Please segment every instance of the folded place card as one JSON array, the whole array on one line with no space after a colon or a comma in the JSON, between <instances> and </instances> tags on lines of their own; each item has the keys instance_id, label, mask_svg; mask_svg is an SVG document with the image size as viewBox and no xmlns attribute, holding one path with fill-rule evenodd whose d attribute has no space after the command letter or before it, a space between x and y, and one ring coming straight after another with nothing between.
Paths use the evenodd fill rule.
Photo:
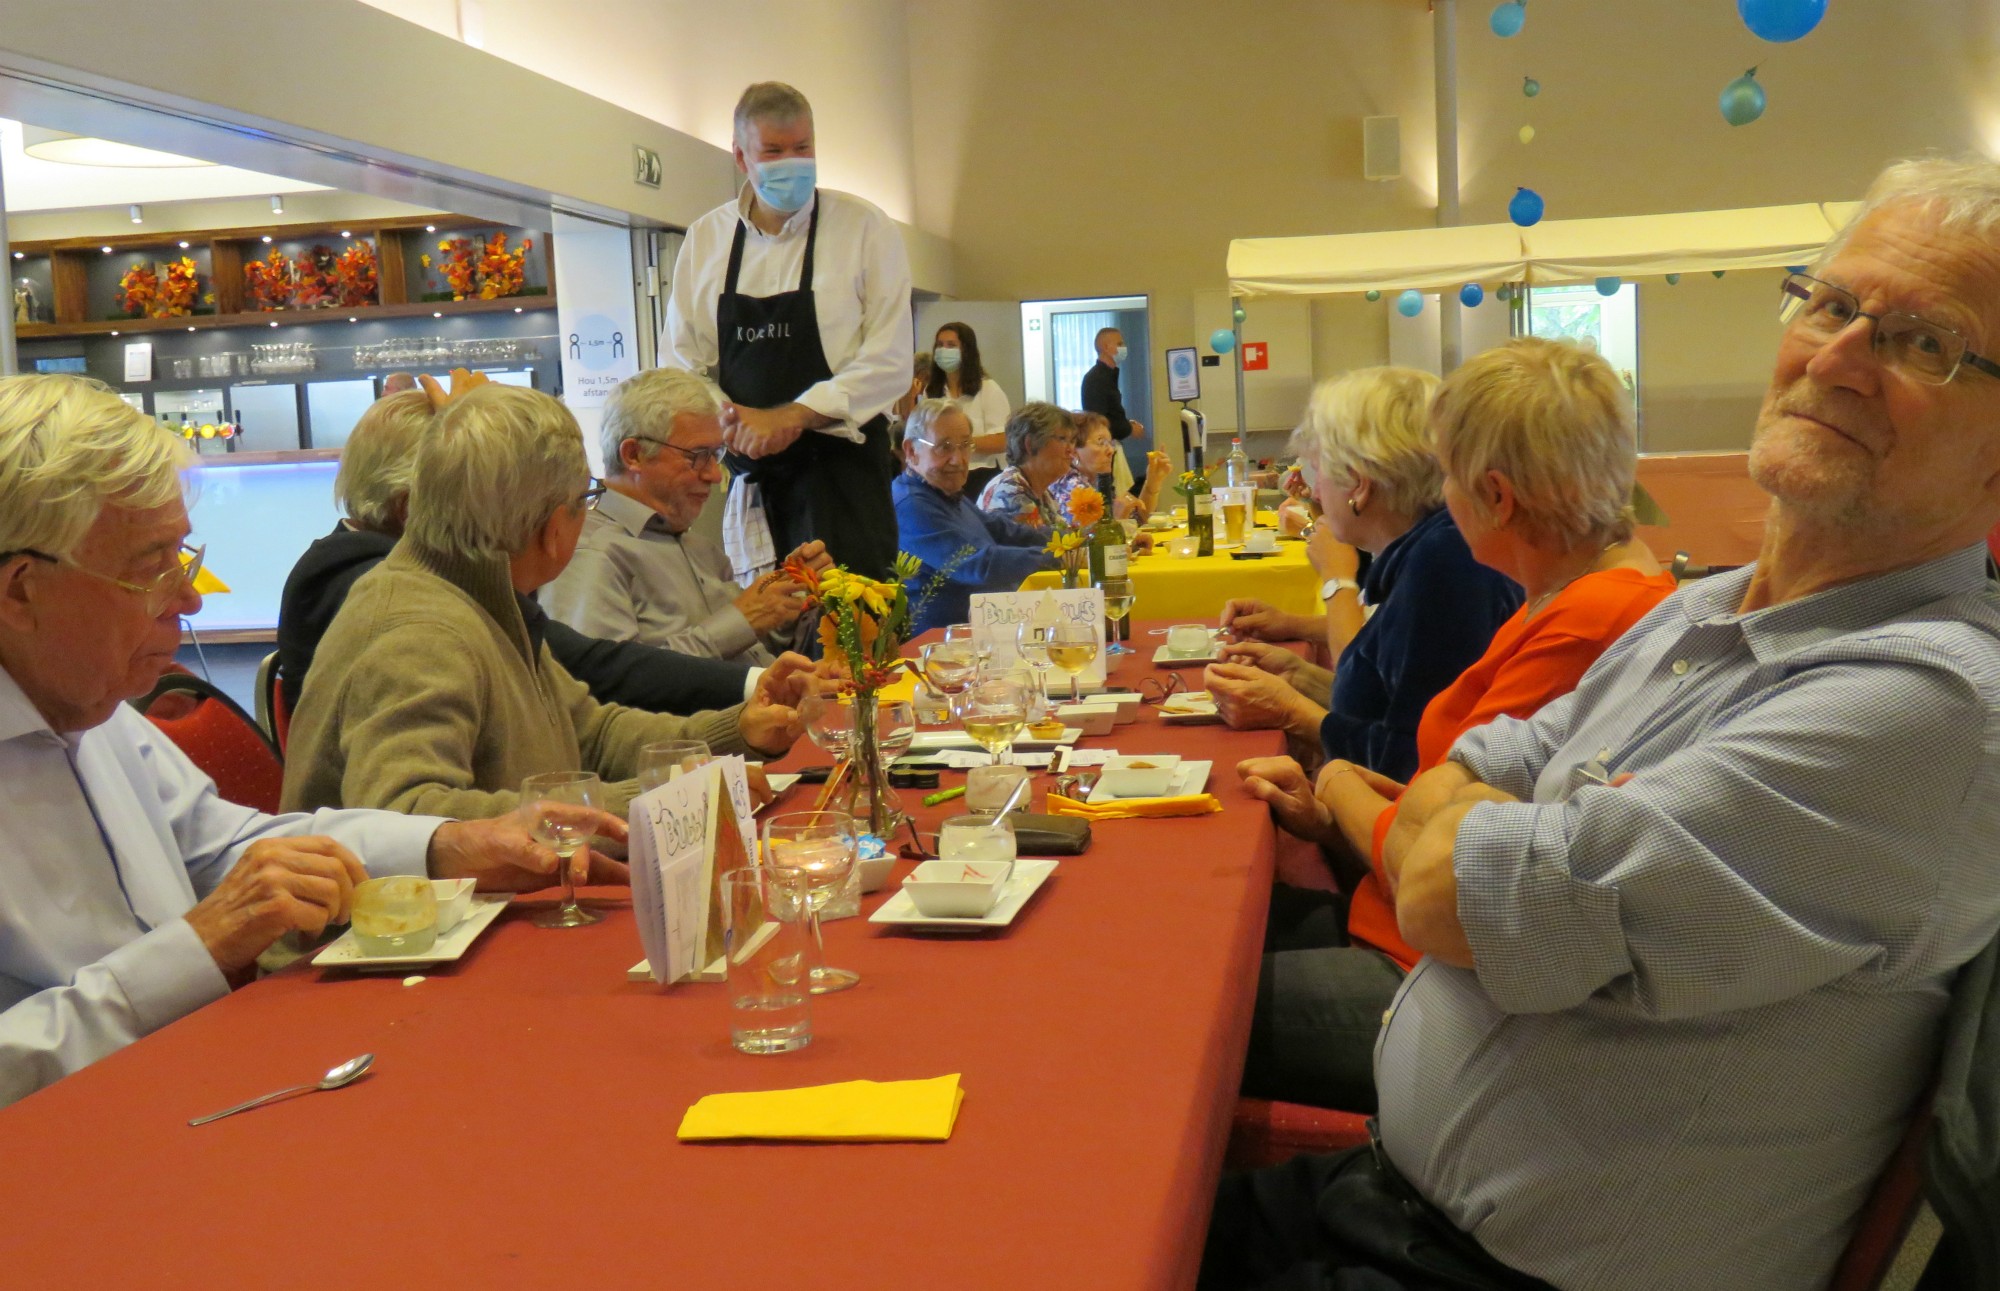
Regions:
<instances>
[{"instance_id":1,"label":"folded place card","mask_svg":"<svg viewBox=\"0 0 2000 1291\"><path fill-rule=\"evenodd\" d=\"M786 1090L705 1095L687 1111L676 1134L683 1141L763 1139L842 1142L941 1141L949 1139L964 1095L958 1073L931 1079L884 1082L861 1080Z\"/></svg>"}]
</instances>

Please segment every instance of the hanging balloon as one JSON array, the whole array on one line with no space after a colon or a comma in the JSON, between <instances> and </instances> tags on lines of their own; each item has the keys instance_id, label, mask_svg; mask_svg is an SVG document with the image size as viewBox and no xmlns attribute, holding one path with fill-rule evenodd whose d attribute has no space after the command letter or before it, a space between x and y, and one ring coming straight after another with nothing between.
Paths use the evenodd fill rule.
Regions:
<instances>
[{"instance_id":1,"label":"hanging balloon","mask_svg":"<svg viewBox=\"0 0 2000 1291\"><path fill-rule=\"evenodd\" d=\"M1247 314L1243 307L1238 306L1233 309L1233 318L1235 322L1240 324L1246 320Z\"/></svg>"},{"instance_id":2,"label":"hanging balloon","mask_svg":"<svg viewBox=\"0 0 2000 1291\"><path fill-rule=\"evenodd\" d=\"M1495 7L1490 16L1490 27L1496 35L1502 38L1510 38L1519 34L1525 25L1525 0L1507 0Z\"/></svg>"},{"instance_id":3,"label":"hanging balloon","mask_svg":"<svg viewBox=\"0 0 2000 1291\"><path fill-rule=\"evenodd\" d=\"M1496 290L1496 298L1502 302L1508 302L1512 300L1514 294L1512 286L1508 284L1504 284Z\"/></svg>"},{"instance_id":4,"label":"hanging balloon","mask_svg":"<svg viewBox=\"0 0 2000 1291\"><path fill-rule=\"evenodd\" d=\"M1467 283L1461 287L1459 294L1459 300L1465 307L1476 308L1482 303L1485 295L1483 288L1478 283Z\"/></svg>"},{"instance_id":5,"label":"hanging balloon","mask_svg":"<svg viewBox=\"0 0 2000 1291\"><path fill-rule=\"evenodd\" d=\"M1210 346L1218 354L1227 354L1234 349L1236 342L1235 335L1231 329L1223 328L1214 331L1209 339Z\"/></svg>"},{"instance_id":6,"label":"hanging balloon","mask_svg":"<svg viewBox=\"0 0 2000 1291\"><path fill-rule=\"evenodd\" d=\"M1804 265L1789 265L1785 267L1789 274L1804 274L1807 270L1808 266Z\"/></svg>"},{"instance_id":7,"label":"hanging balloon","mask_svg":"<svg viewBox=\"0 0 2000 1291\"><path fill-rule=\"evenodd\" d=\"M1739 127L1755 121L1764 113L1767 103L1766 93L1755 77L1754 68L1727 85L1721 93L1719 100L1721 114L1730 125Z\"/></svg>"},{"instance_id":8,"label":"hanging balloon","mask_svg":"<svg viewBox=\"0 0 2000 1291\"><path fill-rule=\"evenodd\" d=\"M1678 285L1681 275L1677 273L1670 273L1665 276L1665 281L1670 285Z\"/></svg>"},{"instance_id":9,"label":"hanging balloon","mask_svg":"<svg viewBox=\"0 0 2000 1291\"><path fill-rule=\"evenodd\" d=\"M1531 77L1524 78L1522 90L1525 97L1532 98L1538 96L1542 88L1539 81Z\"/></svg>"},{"instance_id":10,"label":"hanging balloon","mask_svg":"<svg viewBox=\"0 0 2000 1291\"><path fill-rule=\"evenodd\" d=\"M1737 0L1739 15L1751 32L1763 40L1775 43L1785 43L1797 40L1812 31L1824 17L1828 0Z\"/></svg>"},{"instance_id":11,"label":"hanging balloon","mask_svg":"<svg viewBox=\"0 0 2000 1291\"><path fill-rule=\"evenodd\" d=\"M1722 270L1712 270L1712 276L1717 279L1722 279L1724 276L1726 271Z\"/></svg>"},{"instance_id":12,"label":"hanging balloon","mask_svg":"<svg viewBox=\"0 0 2000 1291\"><path fill-rule=\"evenodd\" d=\"M1371 289L1365 292L1365 299L1370 302L1376 302L1380 300L1382 294L1379 290Z\"/></svg>"},{"instance_id":13,"label":"hanging balloon","mask_svg":"<svg viewBox=\"0 0 2000 1291\"><path fill-rule=\"evenodd\" d=\"M1421 313L1424 306L1423 296L1414 289L1406 289L1399 296L1396 302L1396 307L1399 313L1406 317L1415 317Z\"/></svg>"},{"instance_id":14,"label":"hanging balloon","mask_svg":"<svg viewBox=\"0 0 2000 1291\"><path fill-rule=\"evenodd\" d=\"M1509 202L1508 213L1512 222L1521 227L1529 227L1540 221L1545 211L1544 199L1533 190L1521 186Z\"/></svg>"},{"instance_id":15,"label":"hanging balloon","mask_svg":"<svg viewBox=\"0 0 2000 1291\"><path fill-rule=\"evenodd\" d=\"M1609 297L1617 294L1623 285L1620 276L1601 276L1594 281L1595 289L1599 295Z\"/></svg>"},{"instance_id":16,"label":"hanging balloon","mask_svg":"<svg viewBox=\"0 0 2000 1291\"><path fill-rule=\"evenodd\" d=\"M1533 141L1536 131L1532 125L1523 125L1518 132L1519 141L1524 145Z\"/></svg>"}]
</instances>

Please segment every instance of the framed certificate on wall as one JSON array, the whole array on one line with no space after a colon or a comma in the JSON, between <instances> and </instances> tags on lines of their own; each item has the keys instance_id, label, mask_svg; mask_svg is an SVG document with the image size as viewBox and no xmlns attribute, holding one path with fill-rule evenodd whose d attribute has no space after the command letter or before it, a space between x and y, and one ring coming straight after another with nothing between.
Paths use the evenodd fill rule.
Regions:
<instances>
[{"instance_id":1,"label":"framed certificate on wall","mask_svg":"<svg viewBox=\"0 0 2000 1291\"><path fill-rule=\"evenodd\" d=\"M1200 398L1199 363L1195 347L1170 348L1166 352L1170 399L1183 402Z\"/></svg>"}]
</instances>

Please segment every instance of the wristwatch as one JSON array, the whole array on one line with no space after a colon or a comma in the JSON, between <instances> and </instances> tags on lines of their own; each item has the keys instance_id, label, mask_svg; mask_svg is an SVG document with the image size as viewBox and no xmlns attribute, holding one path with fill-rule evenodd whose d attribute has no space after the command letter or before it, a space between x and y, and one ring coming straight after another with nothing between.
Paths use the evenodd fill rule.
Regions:
<instances>
[{"instance_id":1,"label":"wristwatch","mask_svg":"<svg viewBox=\"0 0 2000 1291\"><path fill-rule=\"evenodd\" d=\"M1361 589L1359 584L1356 580L1345 578L1329 578L1320 587L1320 598L1323 602L1330 600L1342 590L1352 590L1359 594Z\"/></svg>"}]
</instances>

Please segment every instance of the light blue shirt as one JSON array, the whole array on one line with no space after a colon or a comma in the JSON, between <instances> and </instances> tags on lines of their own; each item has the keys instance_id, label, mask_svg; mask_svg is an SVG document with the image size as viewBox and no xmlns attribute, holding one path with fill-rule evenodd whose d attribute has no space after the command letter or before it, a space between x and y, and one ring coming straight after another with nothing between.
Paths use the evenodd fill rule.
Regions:
<instances>
[{"instance_id":1,"label":"light blue shirt","mask_svg":"<svg viewBox=\"0 0 2000 1291\"><path fill-rule=\"evenodd\" d=\"M1477 805L1461 823L1453 851L1460 913L1477 971L1422 960L1401 988L1375 1054L1384 1143L1395 1163L1426 1195L1500 1260L1570 1291L1729 1288L1786 1291L1824 1286L1862 1202L1934 1071L1940 1018L1955 974L2000 928L2000 603L1981 546L1746 615L1736 613L1751 571L1702 580L1667 599L1602 656L1572 693L1525 722L1505 718L1462 737L1451 756L1523 803ZM1636 777L1618 788L1591 784L1574 773L1589 770Z\"/></svg>"},{"instance_id":2,"label":"light blue shirt","mask_svg":"<svg viewBox=\"0 0 2000 1291\"><path fill-rule=\"evenodd\" d=\"M10 1103L227 994L224 977L184 915L218 885L249 845L264 838L330 835L361 856L374 874L423 874L430 836L442 820L376 811L332 811L272 817L218 798L212 781L141 715L122 703L110 720L87 732L57 735L6 672L0 669L0 1106Z\"/></svg>"}]
</instances>

